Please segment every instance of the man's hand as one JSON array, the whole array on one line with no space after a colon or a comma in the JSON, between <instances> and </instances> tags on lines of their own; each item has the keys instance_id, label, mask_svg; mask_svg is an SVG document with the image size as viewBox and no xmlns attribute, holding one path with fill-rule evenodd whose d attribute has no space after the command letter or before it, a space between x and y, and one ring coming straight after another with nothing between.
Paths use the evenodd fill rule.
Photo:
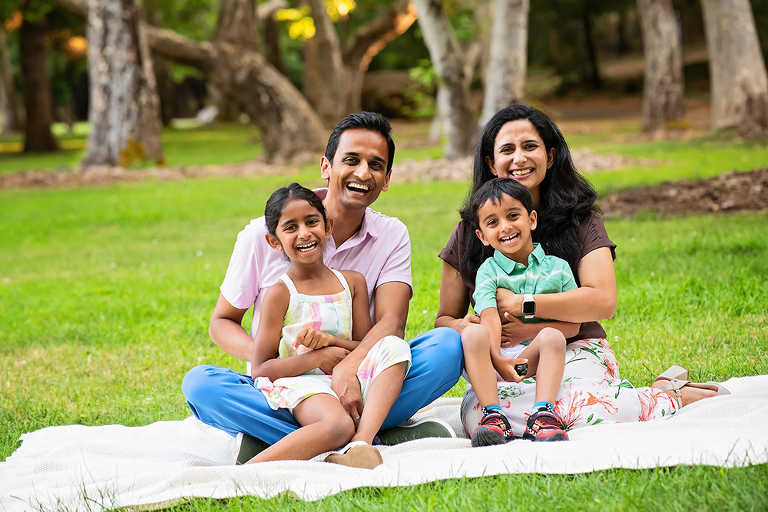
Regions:
<instances>
[{"instance_id":1,"label":"man's hand","mask_svg":"<svg viewBox=\"0 0 768 512\"><path fill-rule=\"evenodd\" d=\"M363 410L363 406L360 383L357 374L358 363L350 359L339 364L334 368L331 386L333 390L339 398L341 404L353 420L359 420Z\"/></svg>"},{"instance_id":2,"label":"man's hand","mask_svg":"<svg viewBox=\"0 0 768 512\"><path fill-rule=\"evenodd\" d=\"M497 356L492 354L492 362L495 369L504 380L508 382L514 382L518 383L522 381L525 376L518 375L514 368L515 365L528 362L528 359L522 358L510 358L502 356Z\"/></svg>"},{"instance_id":3,"label":"man's hand","mask_svg":"<svg viewBox=\"0 0 768 512\"><path fill-rule=\"evenodd\" d=\"M333 373L341 361L349 354L349 350L339 347L331 346L333 347L325 347L317 350L313 353L319 358L318 363L318 367L324 370L328 373Z\"/></svg>"},{"instance_id":4,"label":"man's hand","mask_svg":"<svg viewBox=\"0 0 768 512\"><path fill-rule=\"evenodd\" d=\"M322 332L304 325L298 334L292 344L295 350L301 345L314 350L330 346L332 338Z\"/></svg>"}]
</instances>

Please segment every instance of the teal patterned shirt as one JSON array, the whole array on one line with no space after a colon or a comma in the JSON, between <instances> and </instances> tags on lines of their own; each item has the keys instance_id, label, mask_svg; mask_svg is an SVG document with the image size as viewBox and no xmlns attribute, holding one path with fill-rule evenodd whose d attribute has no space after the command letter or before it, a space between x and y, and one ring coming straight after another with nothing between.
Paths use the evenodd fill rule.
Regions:
<instances>
[{"instance_id":1,"label":"teal patterned shirt","mask_svg":"<svg viewBox=\"0 0 768 512\"><path fill-rule=\"evenodd\" d=\"M534 294L557 293L577 288L573 275L567 262L560 258L545 254L539 243L533 243L534 248L528 258L528 267L508 258L496 249L493 256L487 259L478 270L476 278L476 287L473 297L475 304L474 308L477 314L481 314L484 309L497 307L496 296L497 287L508 289L517 294ZM533 323L547 320L538 318L526 319L520 318L526 322Z\"/></svg>"}]
</instances>

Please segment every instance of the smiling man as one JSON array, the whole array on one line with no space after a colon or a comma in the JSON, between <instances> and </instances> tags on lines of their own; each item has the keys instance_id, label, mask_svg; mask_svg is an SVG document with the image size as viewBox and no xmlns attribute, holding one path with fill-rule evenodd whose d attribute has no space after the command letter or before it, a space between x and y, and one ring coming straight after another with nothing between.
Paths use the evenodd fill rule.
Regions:
<instances>
[{"instance_id":1,"label":"smiling man","mask_svg":"<svg viewBox=\"0 0 768 512\"><path fill-rule=\"evenodd\" d=\"M364 275L367 282L373 326L362 342L333 369L332 387L351 418L359 418L363 407L357 369L372 346L386 335L404 336L409 301L412 295L409 234L401 221L374 211L369 206L388 189L395 149L389 122L378 114L364 112L346 117L337 125L329 138L325 154L321 159L321 177L328 181L328 188L316 190L334 224L332 236L328 241L323 258L326 265L335 270L356 270ZM217 366L203 365L191 369L183 380L182 388L193 414L202 421L237 437L232 462L244 463L269 444L273 444L300 426L286 409L272 410L259 390L254 389L249 369L245 375ZM209 327L210 336L217 345L233 357L247 361L251 355L264 293L288 268L289 262L267 244L264 217L254 220L239 234ZM410 341L412 364L399 397L387 416L380 437L385 445L422 437L449 437L455 435L448 425L437 422L398 425L410 418L417 410L438 398L457 382L462 369L462 350L458 332L445 328L430 331ZM252 305L254 310L250 336L242 326L242 318Z\"/></svg>"}]
</instances>

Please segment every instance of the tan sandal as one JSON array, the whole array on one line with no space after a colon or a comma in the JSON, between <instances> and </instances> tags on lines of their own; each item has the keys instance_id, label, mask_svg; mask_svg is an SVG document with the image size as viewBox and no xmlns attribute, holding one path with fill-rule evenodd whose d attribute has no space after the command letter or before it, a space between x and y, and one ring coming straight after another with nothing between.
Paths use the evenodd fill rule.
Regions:
<instances>
[{"instance_id":1,"label":"tan sandal","mask_svg":"<svg viewBox=\"0 0 768 512\"><path fill-rule=\"evenodd\" d=\"M688 380L689 374L688 370L678 365L673 365L654 380L653 387L664 391L674 391L677 404L681 408L683 407L681 389L686 386L699 389L704 389L716 391L716 395L727 395L731 393L721 384L711 381L703 383L696 383ZM657 385L658 381L667 381L669 382Z\"/></svg>"},{"instance_id":2,"label":"tan sandal","mask_svg":"<svg viewBox=\"0 0 768 512\"><path fill-rule=\"evenodd\" d=\"M325 462L333 463L355 468L372 469L384 463L379 451L375 448L362 441L357 441L347 445L341 451L329 455L325 458Z\"/></svg>"}]
</instances>

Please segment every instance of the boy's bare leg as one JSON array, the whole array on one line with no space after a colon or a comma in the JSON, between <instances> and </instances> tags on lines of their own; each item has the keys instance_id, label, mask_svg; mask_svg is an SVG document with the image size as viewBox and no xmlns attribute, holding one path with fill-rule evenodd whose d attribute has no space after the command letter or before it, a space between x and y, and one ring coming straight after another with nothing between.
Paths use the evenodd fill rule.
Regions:
<instances>
[{"instance_id":1,"label":"boy's bare leg","mask_svg":"<svg viewBox=\"0 0 768 512\"><path fill-rule=\"evenodd\" d=\"M399 396L406 373L407 363L403 361L386 369L376 376L367 392L365 405L355 434L351 441L363 441L370 445L381 427L391 408Z\"/></svg>"},{"instance_id":2,"label":"boy's bare leg","mask_svg":"<svg viewBox=\"0 0 768 512\"><path fill-rule=\"evenodd\" d=\"M466 372L481 407L486 407L490 405L499 405L496 372L491 359L490 350L490 337L486 328L478 323L466 327L462 332L461 339L464 355Z\"/></svg>"},{"instance_id":3,"label":"boy's bare leg","mask_svg":"<svg viewBox=\"0 0 768 512\"><path fill-rule=\"evenodd\" d=\"M324 393L320 393L306 398L294 408L293 414L296 419L303 427L286 436L278 442L263 451L246 463L252 463L279 460L308 460L322 453L340 448L346 444L354 434L354 423L336 397Z\"/></svg>"},{"instance_id":4,"label":"boy's bare leg","mask_svg":"<svg viewBox=\"0 0 768 512\"><path fill-rule=\"evenodd\" d=\"M544 328L536 337L526 349L521 353L520 358L527 358L529 367L527 375L536 375L536 389L535 398L536 402L545 401L554 404L561 386L564 372L566 345L565 337L559 330L551 328Z\"/></svg>"}]
</instances>

